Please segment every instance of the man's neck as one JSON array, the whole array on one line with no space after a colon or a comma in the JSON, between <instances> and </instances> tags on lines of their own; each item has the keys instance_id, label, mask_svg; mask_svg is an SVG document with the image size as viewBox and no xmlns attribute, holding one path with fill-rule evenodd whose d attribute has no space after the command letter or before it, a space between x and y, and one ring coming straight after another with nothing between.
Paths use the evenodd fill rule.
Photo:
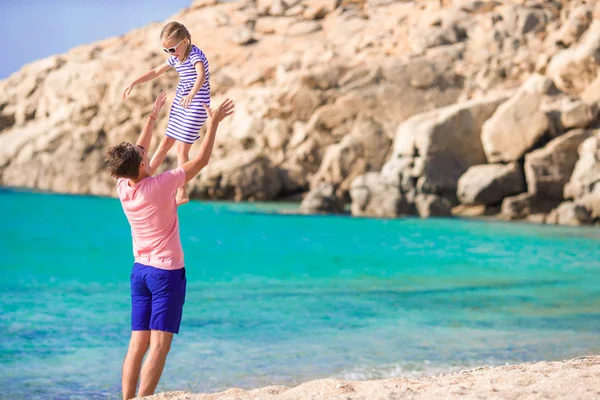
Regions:
<instances>
[{"instance_id":1,"label":"man's neck","mask_svg":"<svg viewBox=\"0 0 600 400\"><path fill-rule=\"evenodd\" d=\"M142 180L150 176L146 173L140 173L140 175L135 179L129 179L128 184L129 186L133 186L140 182Z\"/></svg>"}]
</instances>

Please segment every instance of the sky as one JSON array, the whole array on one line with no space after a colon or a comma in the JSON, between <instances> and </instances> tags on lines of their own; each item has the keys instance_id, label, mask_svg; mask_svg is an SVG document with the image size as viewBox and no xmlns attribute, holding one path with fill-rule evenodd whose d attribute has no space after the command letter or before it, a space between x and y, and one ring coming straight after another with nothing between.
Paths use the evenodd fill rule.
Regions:
<instances>
[{"instance_id":1,"label":"sky","mask_svg":"<svg viewBox=\"0 0 600 400\"><path fill-rule=\"evenodd\" d=\"M56 54L64 53L73 47L126 33L133 29L142 27L152 22L163 21L191 4L191 0L0 0L0 79L6 78L11 74L30 62Z\"/></svg>"}]
</instances>

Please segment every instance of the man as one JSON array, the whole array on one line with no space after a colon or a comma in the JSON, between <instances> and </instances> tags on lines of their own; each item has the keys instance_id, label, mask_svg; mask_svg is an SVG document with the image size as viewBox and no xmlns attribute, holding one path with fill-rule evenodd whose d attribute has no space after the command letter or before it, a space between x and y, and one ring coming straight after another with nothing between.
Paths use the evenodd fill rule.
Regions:
<instances>
[{"instance_id":1,"label":"man","mask_svg":"<svg viewBox=\"0 0 600 400\"><path fill-rule=\"evenodd\" d=\"M180 240L177 210L175 196L177 189L192 179L207 165L211 155L219 122L233 113L233 102L227 98L215 111L205 107L208 113L207 130L197 157L178 168L155 176L149 170L149 148L156 119L165 102L165 94L161 93L156 100L154 107L135 145L125 142L111 148L106 153L109 169L112 176L118 178L117 188L118 196L131 227L135 261L130 277L132 305L131 323L132 333L128 351L124 361L122 373L122 388L124 400L136 397L136 385L140 382L138 396L152 395L160 379L173 336L178 333L185 299L186 283L183 253ZM142 360L148 350L148 354L142 367Z\"/></svg>"}]
</instances>

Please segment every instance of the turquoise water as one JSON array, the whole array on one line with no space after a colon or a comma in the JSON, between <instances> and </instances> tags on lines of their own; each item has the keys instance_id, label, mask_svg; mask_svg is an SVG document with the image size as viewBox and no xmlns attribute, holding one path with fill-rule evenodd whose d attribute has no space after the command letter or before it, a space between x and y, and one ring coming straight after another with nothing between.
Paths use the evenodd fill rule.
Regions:
<instances>
[{"instance_id":1,"label":"turquoise water","mask_svg":"<svg viewBox=\"0 0 600 400\"><path fill-rule=\"evenodd\" d=\"M233 387L251 388L274 384L292 385L308 380L327 377L357 379L436 374L473 366L568 358L600 352L600 228L571 228L439 219L411 219L387 220L275 215L256 205L194 202L180 209L181 234L187 261L188 289L181 334L176 337L158 391L177 390L211 392ZM118 200L16 192L0 190L2 267L0 273L0 396L9 399L90 399L119 398L121 365L129 337L129 273L132 262L129 229Z\"/></svg>"}]
</instances>

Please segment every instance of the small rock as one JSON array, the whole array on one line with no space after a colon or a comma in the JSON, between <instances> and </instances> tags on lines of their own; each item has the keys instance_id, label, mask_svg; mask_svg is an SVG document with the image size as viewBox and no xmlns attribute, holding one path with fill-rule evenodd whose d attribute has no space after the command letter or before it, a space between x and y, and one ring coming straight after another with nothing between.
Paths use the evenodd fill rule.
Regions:
<instances>
[{"instance_id":1,"label":"small rock","mask_svg":"<svg viewBox=\"0 0 600 400\"><path fill-rule=\"evenodd\" d=\"M600 20L594 20L577 44L554 55L548 66L547 71L548 76L553 79L558 88L564 91L577 93L583 90L596 79L600 70L600 65L597 60L598 54L600 51Z\"/></svg>"},{"instance_id":2,"label":"small rock","mask_svg":"<svg viewBox=\"0 0 600 400\"><path fill-rule=\"evenodd\" d=\"M590 85L586 87L581 96L582 100L587 103L600 103L600 74Z\"/></svg>"},{"instance_id":3,"label":"small rock","mask_svg":"<svg viewBox=\"0 0 600 400\"><path fill-rule=\"evenodd\" d=\"M322 182L307 194L307 195L303 200L300 206L300 212L310 214L320 212L325 212L342 213L344 210L344 206L343 201L336 196L336 189L333 184L326 182Z\"/></svg>"},{"instance_id":4,"label":"small rock","mask_svg":"<svg viewBox=\"0 0 600 400\"><path fill-rule=\"evenodd\" d=\"M572 10L568 18L556 35L556 42L566 47L578 41L581 36L588 28L592 20L592 12L590 7L583 5L581 5Z\"/></svg>"},{"instance_id":5,"label":"small rock","mask_svg":"<svg viewBox=\"0 0 600 400\"><path fill-rule=\"evenodd\" d=\"M593 192L599 187L598 182L600 182L600 130L592 130L592 136L587 139L579 146L578 151L579 158L576 163L569 182L565 186L564 190L565 198L573 199L577 199Z\"/></svg>"},{"instance_id":6,"label":"small rock","mask_svg":"<svg viewBox=\"0 0 600 400\"><path fill-rule=\"evenodd\" d=\"M298 21L288 27L287 34L296 36L297 35L303 35L315 32L321 30L321 24L315 21Z\"/></svg>"},{"instance_id":7,"label":"small rock","mask_svg":"<svg viewBox=\"0 0 600 400\"><path fill-rule=\"evenodd\" d=\"M285 7L282 1L283 0L272 0L272 1L269 13L274 16L279 16L283 15L285 11Z\"/></svg>"},{"instance_id":8,"label":"small rock","mask_svg":"<svg viewBox=\"0 0 600 400\"><path fill-rule=\"evenodd\" d=\"M540 197L530 193L523 193L518 195L505 198L502 203L501 210L502 215L509 219L522 219L527 217L528 215L541 213L546 214L548 213L559 204L559 201L550 199L540 198Z\"/></svg>"},{"instance_id":9,"label":"small rock","mask_svg":"<svg viewBox=\"0 0 600 400\"><path fill-rule=\"evenodd\" d=\"M564 128L586 128L590 123L596 119L600 110L597 104L588 104L581 101L577 101L572 104L565 110L561 114L561 123Z\"/></svg>"},{"instance_id":10,"label":"small rock","mask_svg":"<svg viewBox=\"0 0 600 400\"><path fill-rule=\"evenodd\" d=\"M418 213L422 218L437 217L447 217L452 216L452 204L446 198L432 194L418 194L415 198L415 203Z\"/></svg>"},{"instance_id":11,"label":"small rock","mask_svg":"<svg viewBox=\"0 0 600 400\"><path fill-rule=\"evenodd\" d=\"M589 211L582 206L570 201L568 201L561 204L549 214L546 220L546 223L551 224L567 225L572 226L588 225L593 222Z\"/></svg>"},{"instance_id":12,"label":"small rock","mask_svg":"<svg viewBox=\"0 0 600 400\"><path fill-rule=\"evenodd\" d=\"M461 203L466 204L481 204L488 205L499 204L503 198L520 193L526 190L524 175L522 169L518 163L513 163L506 165L499 164L477 165L470 168L462 175L458 182L457 196Z\"/></svg>"},{"instance_id":13,"label":"small rock","mask_svg":"<svg viewBox=\"0 0 600 400\"><path fill-rule=\"evenodd\" d=\"M378 172L369 172L355 178L352 182L350 190L350 196L352 200L351 209L352 215L357 216L369 216L387 218L394 218L403 215L410 215L414 214L414 209L402 194L397 186L390 186L385 184L384 180Z\"/></svg>"},{"instance_id":14,"label":"small rock","mask_svg":"<svg viewBox=\"0 0 600 400\"><path fill-rule=\"evenodd\" d=\"M253 36L253 32L249 28L244 26L240 28L232 35L231 40L235 43L239 45L246 45L254 43L256 41Z\"/></svg>"},{"instance_id":15,"label":"small rock","mask_svg":"<svg viewBox=\"0 0 600 400\"><path fill-rule=\"evenodd\" d=\"M285 16L292 17L297 17L303 14L304 10L305 9L303 5L296 5L292 7L287 9L286 10L284 13Z\"/></svg>"}]
</instances>

